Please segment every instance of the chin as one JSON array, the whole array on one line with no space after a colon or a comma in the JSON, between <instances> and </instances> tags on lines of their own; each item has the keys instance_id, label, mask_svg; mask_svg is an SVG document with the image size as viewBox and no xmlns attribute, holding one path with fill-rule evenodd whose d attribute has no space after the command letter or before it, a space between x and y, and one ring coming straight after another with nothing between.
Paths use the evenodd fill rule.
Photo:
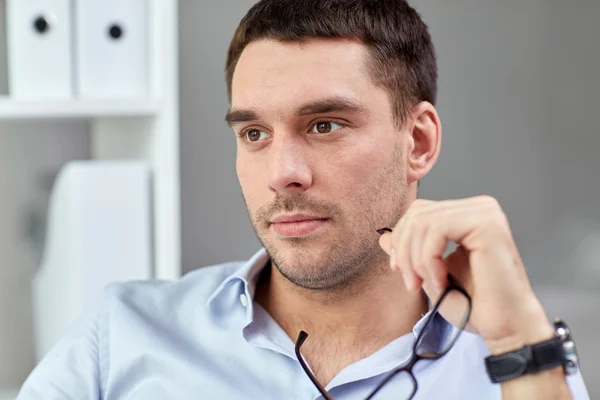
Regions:
<instances>
[{"instance_id":1,"label":"chin","mask_svg":"<svg viewBox=\"0 0 600 400\"><path fill-rule=\"evenodd\" d=\"M314 244L309 244L305 238L303 239L287 239L282 241L278 240L268 243L266 249L275 263L290 267L296 270L314 270L316 264L323 261L326 256L321 248L316 248Z\"/></svg>"},{"instance_id":2,"label":"chin","mask_svg":"<svg viewBox=\"0 0 600 400\"><path fill-rule=\"evenodd\" d=\"M352 278L357 272L357 268L361 267L352 257L348 258L347 253L331 246L318 246L319 248L308 247L299 245L294 247L282 246L276 246L275 248L267 249L272 258L274 264L278 271L289 281L297 286L309 289L320 290L338 286Z\"/></svg>"}]
</instances>

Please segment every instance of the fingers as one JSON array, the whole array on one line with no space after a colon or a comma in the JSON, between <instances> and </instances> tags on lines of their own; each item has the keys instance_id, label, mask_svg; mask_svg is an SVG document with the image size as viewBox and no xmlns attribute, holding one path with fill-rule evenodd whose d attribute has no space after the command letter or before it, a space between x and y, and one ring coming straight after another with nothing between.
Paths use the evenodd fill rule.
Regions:
<instances>
[{"instance_id":1,"label":"fingers","mask_svg":"<svg viewBox=\"0 0 600 400\"><path fill-rule=\"evenodd\" d=\"M464 212L465 204L453 202L436 202L416 200L390 233L388 230L381 237L379 242L381 247L390 257L390 267L401 272L408 291L417 291L422 289L424 281L428 282L439 291L443 290L448 284L447 278L449 271L448 266L443 256L448 243L455 238L467 234L470 228L466 222ZM469 204L471 211L473 206Z\"/></svg>"},{"instance_id":2,"label":"fingers","mask_svg":"<svg viewBox=\"0 0 600 400\"><path fill-rule=\"evenodd\" d=\"M416 249L421 256L420 261L422 269L427 271L428 277L434 286L440 291L444 289L448 284L447 280L448 270L447 266L442 257L448 242L444 236L436 233L437 232L430 232L426 229L422 229L425 233L422 242L418 244L420 247Z\"/></svg>"},{"instance_id":3,"label":"fingers","mask_svg":"<svg viewBox=\"0 0 600 400\"><path fill-rule=\"evenodd\" d=\"M411 268L409 263L406 260L406 251L398 252L399 246L392 246L392 242L397 242L392 233L383 233L379 240L380 247L390 256L390 268L395 271L400 271L402 275L405 285L409 291L417 291L421 287L422 281Z\"/></svg>"},{"instance_id":4,"label":"fingers","mask_svg":"<svg viewBox=\"0 0 600 400\"><path fill-rule=\"evenodd\" d=\"M413 234L410 228L406 228L412 223L409 219L403 217L392 234L392 243L396 253L397 265L398 269L401 273L408 291L417 292L422 288L423 281L426 277L426 273L419 268L420 266L417 262L417 255L413 253L414 248L412 239L416 237L411 237Z\"/></svg>"},{"instance_id":5,"label":"fingers","mask_svg":"<svg viewBox=\"0 0 600 400\"><path fill-rule=\"evenodd\" d=\"M448 284L447 277L448 269L442 255L447 243L443 237L434 233L429 233L426 228L414 229L417 233L412 234L410 229L402 229L401 225L392 233L384 233L379 240L380 247L390 256L390 268L401 272L403 279L408 290L414 292L422 290L424 280L435 286L437 291L443 290Z\"/></svg>"}]
</instances>

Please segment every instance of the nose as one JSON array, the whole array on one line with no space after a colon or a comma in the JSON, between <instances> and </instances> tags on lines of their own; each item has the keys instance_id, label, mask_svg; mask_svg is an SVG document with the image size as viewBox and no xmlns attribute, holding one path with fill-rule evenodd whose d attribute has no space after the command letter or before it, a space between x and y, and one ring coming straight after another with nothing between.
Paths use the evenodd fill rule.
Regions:
<instances>
[{"instance_id":1,"label":"nose","mask_svg":"<svg viewBox=\"0 0 600 400\"><path fill-rule=\"evenodd\" d=\"M269 157L270 179L269 186L270 190L279 194L290 194L304 192L312 185L313 177L311 167L307 155L307 143L300 137L296 137L285 135L280 135L275 138L271 144Z\"/></svg>"}]
</instances>

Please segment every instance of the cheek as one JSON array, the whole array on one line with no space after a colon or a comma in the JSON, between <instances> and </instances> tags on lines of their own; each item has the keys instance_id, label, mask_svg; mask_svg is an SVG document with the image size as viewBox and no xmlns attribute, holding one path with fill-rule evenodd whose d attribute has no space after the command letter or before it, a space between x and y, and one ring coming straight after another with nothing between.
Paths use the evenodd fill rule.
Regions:
<instances>
[{"instance_id":1,"label":"cheek","mask_svg":"<svg viewBox=\"0 0 600 400\"><path fill-rule=\"evenodd\" d=\"M359 223L361 227L382 224L387 224L391 214L394 218L398 215L396 207L401 196L401 169L399 165L400 161L396 156L391 146L387 147L381 146L364 146L359 149L355 149L339 158L335 165L334 169L337 176L329 176L330 182L336 182L335 195L336 201L345 213L351 224Z\"/></svg>"},{"instance_id":2,"label":"cheek","mask_svg":"<svg viewBox=\"0 0 600 400\"><path fill-rule=\"evenodd\" d=\"M366 193L379 182L382 172L385 168L385 156L380 150L375 147L364 147L345 152L335 159L330 169L331 175L327 178L331 181L336 182L341 195L346 198L369 197L375 195L371 193Z\"/></svg>"}]
</instances>

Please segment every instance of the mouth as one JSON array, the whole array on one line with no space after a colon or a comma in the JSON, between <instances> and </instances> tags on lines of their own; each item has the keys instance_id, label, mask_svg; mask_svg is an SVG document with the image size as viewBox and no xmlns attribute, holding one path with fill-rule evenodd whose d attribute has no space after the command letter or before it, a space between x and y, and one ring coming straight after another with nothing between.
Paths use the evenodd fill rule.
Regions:
<instances>
[{"instance_id":1,"label":"mouth","mask_svg":"<svg viewBox=\"0 0 600 400\"><path fill-rule=\"evenodd\" d=\"M270 224L277 235L284 237L302 237L310 235L320 229L323 229L328 223L330 219L304 214L294 214L292 215L282 215L273 219Z\"/></svg>"}]
</instances>

